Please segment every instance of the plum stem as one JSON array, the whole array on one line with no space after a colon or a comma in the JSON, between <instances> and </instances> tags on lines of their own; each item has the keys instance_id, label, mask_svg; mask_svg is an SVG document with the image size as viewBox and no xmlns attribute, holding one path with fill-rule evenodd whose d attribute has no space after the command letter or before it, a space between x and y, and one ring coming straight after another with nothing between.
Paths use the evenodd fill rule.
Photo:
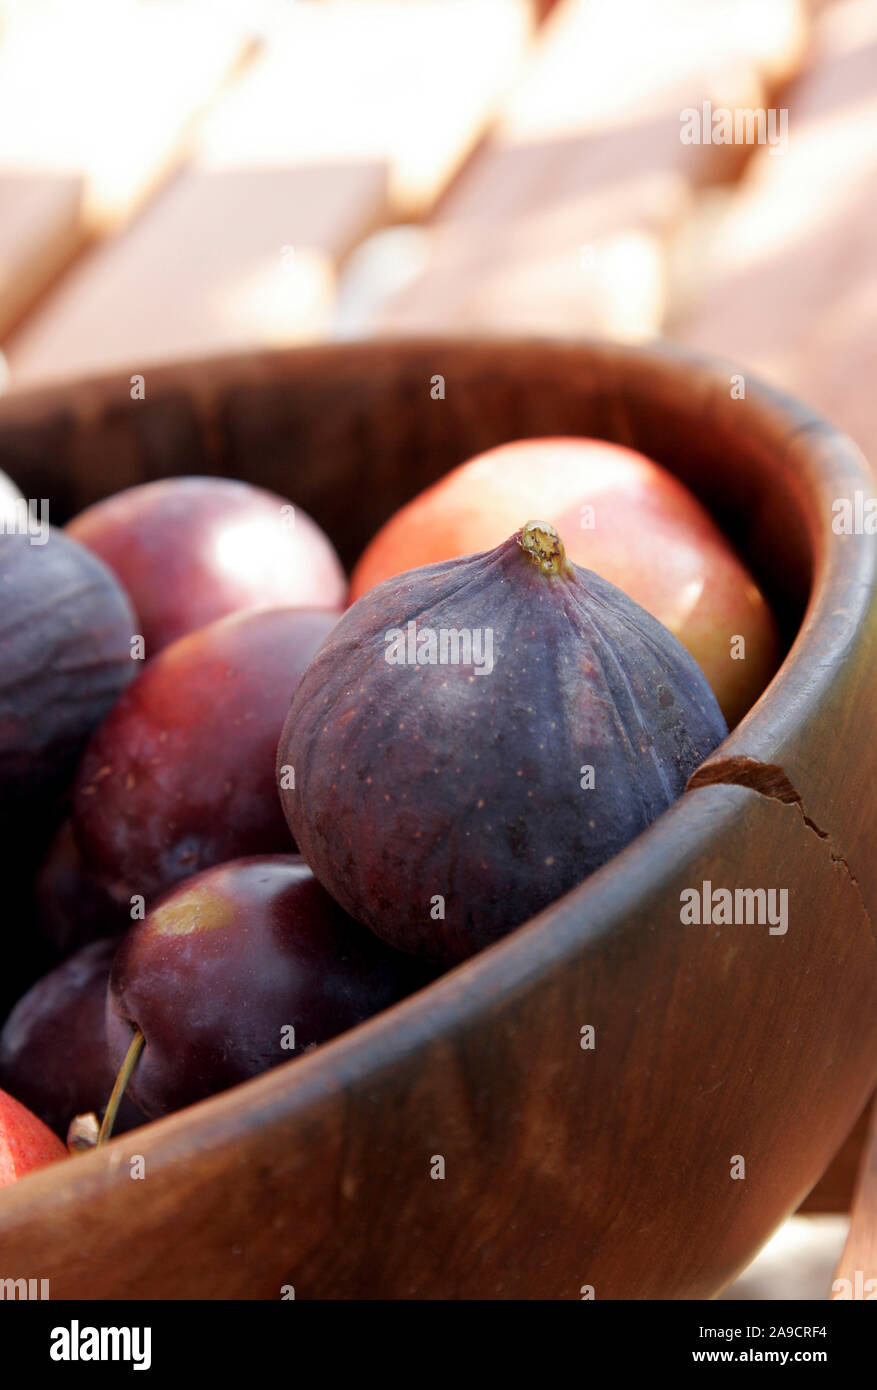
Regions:
<instances>
[{"instance_id":1,"label":"plum stem","mask_svg":"<svg viewBox=\"0 0 877 1390\"><path fill-rule=\"evenodd\" d=\"M537 521L529 521L522 529L517 538L520 546L537 564L541 572L549 575L570 574L571 567L566 555L564 544L557 530L549 523Z\"/></svg>"},{"instance_id":2,"label":"plum stem","mask_svg":"<svg viewBox=\"0 0 877 1390\"><path fill-rule=\"evenodd\" d=\"M137 1063L145 1041L144 1034L136 1028L115 1081L100 1128L96 1146L101 1147L111 1136L118 1109L128 1083Z\"/></svg>"}]
</instances>

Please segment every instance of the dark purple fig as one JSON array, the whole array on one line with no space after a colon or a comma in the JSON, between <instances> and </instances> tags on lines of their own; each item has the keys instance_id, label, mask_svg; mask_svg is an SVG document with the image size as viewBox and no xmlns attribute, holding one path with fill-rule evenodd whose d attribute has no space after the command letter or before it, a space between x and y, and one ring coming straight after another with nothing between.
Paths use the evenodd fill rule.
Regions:
<instances>
[{"instance_id":1,"label":"dark purple fig","mask_svg":"<svg viewBox=\"0 0 877 1390\"><path fill-rule=\"evenodd\" d=\"M97 878L87 869L75 839L71 821L67 820L60 828L36 877L35 894L39 929L43 937L52 944L60 955L66 956L88 942L123 931L130 925L131 917L124 904L116 904Z\"/></svg>"},{"instance_id":2,"label":"dark purple fig","mask_svg":"<svg viewBox=\"0 0 877 1390\"><path fill-rule=\"evenodd\" d=\"M12 1010L0 1035L0 1086L33 1111L63 1140L73 1116L91 1112L101 1115L111 1094L115 1075L107 1052L105 1012L108 980L117 942L108 939L90 943L37 982ZM129 1129L146 1121L132 1100L125 1098L120 1109L115 1129Z\"/></svg>"},{"instance_id":3,"label":"dark purple fig","mask_svg":"<svg viewBox=\"0 0 877 1390\"><path fill-rule=\"evenodd\" d=\"M278 778L283 806L298 846L317 877L350 914L402 950L446 963L459 961L531 917L621 850L683 791L688 776L728 732L715 699L696 663L666 629L613 585L568 561L555 528L534 522L492 551L429 566L389 579L356 601L327 640L298 685L278 749Z\"/></svg>"},{"instance_id":4,"label":"dark purple fig","mask_svg":"<svg viewBox=\"0 0 877 1390\"><path fill-rule=\"evenodd\" d=\"M409 959L389 949L347 916L317 882L299 855L250 857L209 869L171 891L125 935L114 962L107 1002L107 1033L111 1059L120 1069L137 1029L146 1040L128 1085L128 1093L153 1117L178 1109L296 1057L410 993L424 978Z\"/></svg>"},{"instance_id":5,"label":"dark purple fig","mask_svg":"<svg viewBox=\"0 0 877 1390\"><path fill-rule=\"evenodd\" d=\"M122 582L137 610L149 658L178 638L226 615L255 608L294 607L335 609L343 606L347 585L339 559L326 535L306 514L278 495L236 480L195 476L163 479L119 492L88 508L69 523L66 531L101 557Z\"/></svg>"},{"instance_id":6,"label":"dark purple fig","mask_svg":"<svg viewBox=\"0 0 877 1390\"><path fill-rule=\"evenodd\" d=\"M302 671L337 620L336 614L299 609L250 611L217 621L177 641L148 662L93 737L81 762L74 793L74 830L86 867L129 913L131 895L142 895L149 906L160 892L203 868L245 855L294 850L274 786L274 755L289 702Z\"/></svg>"},{"instance_id":7,"label":"dark purple fig","mask_svg":"<svg viewBox=\"0 0 877 1390\"><path fill-rule=\"evenodd\" d=\"M79 757L88 738L134 674L130 643L137 624L126 595L105 565L76 542L49 527L43 538L21 533L0 534L0 847L10 863L21 847L27 855L38 854L60 819L60 799L69 787Z\"/></svg>"}]
</instances>

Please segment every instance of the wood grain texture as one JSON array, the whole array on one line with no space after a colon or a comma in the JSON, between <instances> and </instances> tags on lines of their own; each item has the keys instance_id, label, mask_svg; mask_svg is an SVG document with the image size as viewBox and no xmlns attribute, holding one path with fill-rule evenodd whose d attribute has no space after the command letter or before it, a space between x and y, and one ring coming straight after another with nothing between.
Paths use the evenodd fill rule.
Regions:
<instances>
[{"instance_id":1,"label":"wood grain texture","mask_svg":"<svg viewBox=\"0 0 877 1390\"><path fill-rule=\"evenodd\" d=\"M61 513L125 483L184 469L241 475L288 493L329 528L350 560L387 512L470 453L511 438L546 433L594 433L647 451L689 482L736 538L775 602L792 649L770 688L721 749L722 758L782 768L795 796L776 775L703 785L688 792L622 854L528 925L399 1006L306 1057L83 1157L31 1176L0 1196L0 1257L17 1276L51 1277L53 1298L274 1298L291 1282L298 1298L578 1299L585 1284L600 1298L708 1298L729 1282L812 1187L851 1128L877 1081L877 880L873 867L875 540L832 534L830 499L871 482L857 451L803 407L751 384L744 401L730 399L727 368L674 352L542 343L435 342L329 347L197 363L148 375L146 401L132 402L121 379L0 400L0 464L31 495L46 487ZM779 937L758 926L682 926L679 892L707 880L716 886L789 888L789 932ZM145 1156L146 1181L130 1181L128 1158ZM430 377L445 374L446 400L430 400ZM580 1028L595 1025L597 1049L581 1051ZM429 1178L434 1154L448 1164L444 1181ZM730 1177L735 1154L746 1162L744 1181Z\"/></svg>"}]
</instances>

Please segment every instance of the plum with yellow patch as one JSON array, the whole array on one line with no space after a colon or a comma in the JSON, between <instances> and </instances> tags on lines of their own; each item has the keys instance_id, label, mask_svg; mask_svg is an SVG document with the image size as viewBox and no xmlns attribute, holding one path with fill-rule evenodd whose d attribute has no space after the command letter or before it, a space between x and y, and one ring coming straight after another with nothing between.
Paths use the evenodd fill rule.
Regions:
<instances>
[{"instance_id":1,"label":"plum with yellow patch","mask_svg":"<svg viewBox=\"0 0 877 1390\"><path fill-rule=\"evenodd\" d=\"M111 1062L119 1070L137 1029L146 1040L128 1085L128 1094L151 1118L181 1108L300 1055L403 997L424 980L408 959L389 949L347 916L317 882L299 855L252 856L209 869L171 891L125 936L114 961L107 998L107 1035Z\"/></svg>"}]
</instances>

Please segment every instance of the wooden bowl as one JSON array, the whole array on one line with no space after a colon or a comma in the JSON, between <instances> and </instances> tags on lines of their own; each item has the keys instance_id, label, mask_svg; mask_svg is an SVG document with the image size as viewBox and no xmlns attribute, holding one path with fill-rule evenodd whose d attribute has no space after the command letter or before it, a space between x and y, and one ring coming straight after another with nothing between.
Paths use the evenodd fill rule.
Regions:
<instances>
[{"instance_id":1,"label":"wooden bowl","mask_svg":"<svg viewBox=\"0 0 877 1390\"><path fill-rule=\"evenodd\" d=\"M671 352L596 345L446 341L337 345L148 370L145 400L131 400L127 374L0 401L0 463L30 496L51 498L56 519L122 487L172 473L204 471L251 479L289 496L326 526L348 562L391 511L464 457L511 438L549 434L592 434L642 449L690 484L738 543L772 598L791 649L768 691L693 780L693 787L618 857L527 925L416 996L322 1048L225 1094L30 1177L0 1194L0 1274L50 1279L53 1298L270 1298L291 1284L298 1298L579 1299L588 1285L598 1298L709 1298L729 1282L818 1179L877 1082L877 862L875 834L875 539L834 534L832 500L874 487L857 449L800 405L747 381L745 400L731 398L731 367ZM707 881L718 887L788 887L790 928L784 937L757 926L681 926L680 891ZM430 398L433 375L445 376L446 399ZM581 1049L581 1028L596 1027L596 1049ZM145 1159L145 1180L131 1178L133 1154ZM445 1177L430 1176L441 1154Z\"/></svg>"}]
</instances>

